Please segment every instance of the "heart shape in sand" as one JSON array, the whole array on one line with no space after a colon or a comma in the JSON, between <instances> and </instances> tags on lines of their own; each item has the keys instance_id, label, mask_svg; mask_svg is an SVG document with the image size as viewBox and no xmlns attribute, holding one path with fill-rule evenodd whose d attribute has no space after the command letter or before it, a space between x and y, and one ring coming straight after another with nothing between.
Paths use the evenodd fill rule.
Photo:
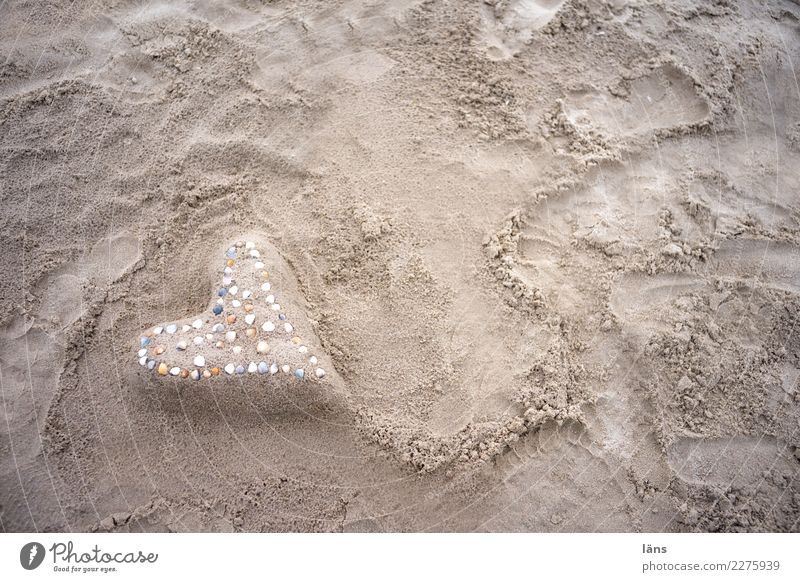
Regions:
<instances>
[{"instance_id":1,"label":"heart shape in sand","mask_svg":"<svg viewBox=\"0 0 800 582\"><path fill-rule=\"evenodd\" d=\"M326 374L320 363L318 344L304 310L299 304L299 292L291 270L274 247L260 237L251 237L228 245L216 268L222 279L204 313L190 318L162 323L147 330L139 337L137 352L138 363L157 377L176 377L196 380L242 375L282 376L296 381L321 380Z\"/></svg>"}]
</instances>

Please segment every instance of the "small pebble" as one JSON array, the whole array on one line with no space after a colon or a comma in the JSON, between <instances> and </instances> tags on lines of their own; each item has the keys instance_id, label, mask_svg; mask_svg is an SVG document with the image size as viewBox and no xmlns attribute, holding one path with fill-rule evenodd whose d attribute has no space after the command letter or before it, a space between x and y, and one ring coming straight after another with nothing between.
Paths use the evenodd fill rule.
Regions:
<instances>
[{"instance_id":1,"label":"small pebble","mask_svg":"<svg viewBox=\"0 0 800 582\"><path fill-rule=\"evenodd\" d=\"M281 314L278 315L278 316L280 320L284 320L286 319L286 315L281 313Z\"/></svg>"},{"instance_id":2,"label":"small pebble","mask_svg":"<svg viewBox=\"0 0 800 582\"><path fill-rule=\"evenodd\" d=\"M262 271L261 276L263 279L267 279L269 278L269 274L268 271Z\"/></svg>"},{"instance_id":3,"label":"small pebble","mask_svg":"<svg viewBox=\"0 0 800 582\"><path fill-rule=\"evenodd\" d=\"M260 258L260 252L257 250L254 249L249 252L250 256L254 258Z\"/></svg>"},{"instance_id":4,"label":"small pebble","mask_svg":"<svg viewBox=\"0 0 800 582\"><path fill-rule=\"evenodd\" d=\"M281 307L280 304L276 303L271 306L271 308L275 311L280 311Z\"/></svg>"},{"instance_id":5,"label":"small pebble","mask_svg":"<svg viewBox=\"0 0 800 582\"><path fill-rule=\"evenodd\" d=\"M321 378L325 376L325 371L321 368L317 368L315 372L317 378Z\"/></svg>"},{"instance_id":6,"label":"small pebble","mask_svg":"<svg viewBox=\"0 0 800 582\"><path fill-rule=\"evenodd\" d=\"M266 332L271 332L275 330L275 325L271 322L267 321L269 322L265 322L262 326L262 330Z\"/></svg>"},{"instance_id":7,"label":"small pebble","mask_svg":"<svg viewBox=\"0 0 800 582\"><path fill-rule=\"evenodd\" d=\"M201 336L197 336L193 338L193 341L194 345L200 345L204 342L204 338Z\"/></svg>"},{"instance_id":8,"label":"small pebble","mask_svg":"<svg viewBox=\"0 0 800 582\"><path fill-rule=\"evenodd\" d=\"M215 345L215 347L220 349L224 347L224 342L222 341L217 341Z\"/></svg>"},{"instance_id":9,"label":"small pebble","mask_svg":"<svg viewBox=\"0 0 800 582\"><path fill-rule=\"evenodd\" d=\"M250 373L256 373L258 369L258 365L254 362L250 362L248 366L247 371Z\"/></svg>"},{"instance_id":10,"label":"small pebble","mask_svg":"<svg viewBox=\"0 0 800 582\"><path fill-rule=\"evenodd\" d=\"M251 339L256 337L257 333L257 329L250 327L252 328L247 328L245 331L246 336Z\"/></svg>"},{"instance_id":11,"label":"small pebble","mask_svg":"<svg viewBox=\"0 0 800 582\"><path fill-rule=\"evenodd\" d=\"M213 334L209 333L207 335L206 333L205 339L209 341L212 341L214 338Z\"/></svg>"},{"instance_id":12,"label":"small pebble","mask_svg":"<svg viewBox=\"0 0 800 582\"><path fill-rule=\"evenodd\" d=\"M234 364L230 363L224 367L225 372L230 375L234 373L236 368Z\"/></svg>"},{"instance_id":13,"label":"small pebble","mask_svg":"<svg viewBox=\"0 0 800 582\"><path fill-rule=\"evenodd\" d=\"M271 304L275 302L275 298L274 295L271 294L266 297L266 302Z\"/></svg>"},{"instance_id":14,"label":"small pebble","mask_svg":"<svg viewBox=\"0 0 800 582\"><path fill-rule=\"evenodd\" d=\"M205 359L203 355L197 355L193 360L193 364L197 367L204 367L205 365Z\"/></svg>"},{"instance_id":15,"label":"small pebble","mask_svg":"<svg viewBox=\"0 0 800 582\"><path fill-rule=\"evenodd\" d=\"M254 266L254 269L259 270L259 269L263 269L264 265L264 263L260 261L256 261L253 266Z\"/></svg>"},{"instance_id":16,"label":"small pebble","mask_svg":"<svg viewBox=\"0 0 800 582\"><path fill-rule=\"evenodd\" d=\"M180 373L179 373L181 378L185 378L189 377L189 371L185 369L180 369Z\"/></svg>"},{"instance_id":17,"label":"small pebble","mask_svg":"<svg viewBox=\"0 0 800 582\"><path fill-rule=\"evenodd\" d=\"M299 379L303 379L304 377L304 370L302 369L297 369L296 371L295 369L294 375Z\"/></svg>"},{"instance_id":18,"label":"small pebble","mask_svg":"<svg viewBox=\"0 0 800 582\"><path fill-rule=\"evenodd\" d=\"M179 367L174 367L169 370L170 375L174 376L178 376L180 373L181 372L181 368Z\"/></svg>"},{"instance_id":19,"label":"small pebble","mask_svg":"<svg viewBox=\"0 0 800 582\"><path fill-rule=\"evenodd\" d=\"M209 370L204 370L202 373L203 378L209 378L212 376L212 372Z\"/></svg>"},{"instance_id":20,"label":"small pebble","mask_svg":"<svg viewBox=\"0 0 800 582\"><path fill-rule=\"evenodd\" d=\"M252 292L249 290L244 290L242 293L242 299L247 300L245 299L249 299L252 295Z\"/></svg>"},{"instance_id":21,"label":"small pebble","mask_svg":"<svg viewBox=\"0 0 800 582\"><path fill-rule=\"evenodd\" d=\"M167 334L174 334L177 330L177 325L175 324L170 324L165 327Z\"/></svg>"},{"instance_id":22,"label":"small pebble","mask_svg":"<svg viewBox=\"0 0 800 582\"><path fill-rule=\"evenodd\" d=\"M284 324L284 328L287 334L288 333L292 333L293 329L294 330L293 326L289 323L288 322Z\"/></svg>"},{"instance_id":23,"label":"small pebble","mask_svg":"<svg viewBox=\"0 0 800 582\"><path fill-rule=\"evenodd\" d=\"M147 357L145 356L141 356L138 361L141 366L145 366L147 363Z\"/></svg>"},{"instance_id":24,"label":"small pebble","mask_svg":"<svg viewBox=\"0 0 800 582\"><path fill-rule=\"evenodd\" d=\"M156 360L151 359L147 361L147 366L148 370L153 370L155 367L157 362L156 361Z\"/></svg>"},{"instance_id":25,"label":"small pebble","mask_svg":"<svg viewBox=\"0 0 800 582\"><path fill-rule=\"evenodd\" d=\"M318 362L318 361L317 357L312 355L309 359L309 361L312 365L316 365Z\"/></svg>"},{"instance_id":26,"label":"small pebble","mask_svg":"<svg viewBox=\"0 0 800 582\"><path fill-rule=\"evenodd\" d=\"M258 342L257 347L257 352L261 354L267 354L269 350L269 346L267 342L262 340Z\"/></svg>"},{"instance_id":27,"label":"small pebble","mask_svg":"<svg viewBox=\"0 0 800 582\"><path fill-rule=\"evenodd\" d=\"M245 304L244 309L246 313L248 313L252 312L254 308L253 305L248 303L249 304Z\"/></svg>"},{"instance_id":28,"label":"small pebble","mask_svg":"<svg viewBox=\"0 0 800 582\"><path fill-rule=\"evenodd\" d=\"M226 252L226 254L227 258L231 259L235 259L236 257L236 248L234 247L230 247Z\"/></svg>"},{"instance_id":29,"label":"small pebble","mask_svg":"<svg viewBox=\"0 0 800 582\"><path fill-rule=\"evenodd\" d=\"M238 286L234 285L229 288L229 292L233 295L237 295L238 291Z\"/></svg>"},{"instance_id":30,"label":"small pebble","mask_svg":"<svg viewBox=\"0 0 800 582\"><path fill-rule=\"evenodd\" d=\"M227 267L227 265L223 270L224 275L232 275L233 271L231 267Z\"/></svg>"},{"instance_id":31,"label":"small pebble","mask_svg":"<svg viewBox=\"0 0 800 582\"><path fill-rule=\"evenodd\" d=\"M232 259L228 259L226 262L226 266L231 267L232 267L235 265L235 261Z\"/></svg>"},{"instance_id":32,"label":"small pebble","mask_svg":"<svg viewBox=\"0 0 800 582\"><path fill-rule=\"evenodd\" d=\"M184 324L181 329L182 332L185 333L192 329L190 325L186 324Z\"/></svg>"},{"instance_id":33,"label":"small pebble","mask_svg":"<svg viewBox=\"0 0 800 582\"><path fill-rule=\"evenodd\" d=\"M298 347L299 354L300 353L305 353L309 350L308 349L306 346L302 345Z\"/></svg>"},{"instance_id":34,"label":"small pebble","mask_svg":"<svg viewBox=\"0 0 800 582\"><path fill-rule=\"evenodd\" d=\"M270 367L269 372L273 375L277 373L279 369L277 365L278 364L273 363Z\"/></svg>"},{"instance_id":35,"label":"small pebble","mask_svg":"<svg viewBox=\"0 0 800 582\"><path fill-rule=\"evenodd\" d=\"M237 374L244 374L246 370L245 367L240 365L241 366L236 367L236 370L235 370Z\"/></svg>"},{"instance_id":36,"label":"small pebble","mask_svg":"<svg viewBox=\"0 0 800 582\"><path fill-rule=\"evenodd\" d=\"M175 346L177 350L182 351L186 350L187 346L187 342L183 340L181 340L176 343L176 346Z\"/></svg>"},{"instance_id":37,"label":"small pebble","mask_svg":"<svg viewBox=\"0 0 800 582\"><path fill-rule=\"evenodd\" d=\"M201 376L200 372L196 369L191 371L190 375L193 380L199 380Z\"/></svg>"},{"instance_id":38,"label":"small pebble","mask_svg":"<svg viewBox=\"0 0 800 582\"><path fill-rule=\"evenodd\" d=\"M192 327L199 330L200 329L203 327L203 322L201 319L197 319L192 323Z\"/></svg>"},{"instance_id":39,"label":"small pebble","mask_svg":"<svg viewBox=\"0 0 800 582\"><path fill-rule=\"evenodd\" d=\"M252 314L247 314L245 317L245 322L247 325L251 325L254 323L256 315L251 313Z\"/></svg>"},{"instance_id":40,"label":"small pebble","mask_svg":"<svg viewBox=\"0 0 800 582\"><path fill-rule=\"evenodd\" d=\"M217 333L221 332L225 329L224 328L223 324L219 323L216 323L212 328L212 332Z\"/></svg>"},{"instance_id":41,"label":"small pebble","mask_svg":"<svg viewBox=\"0 0 800 582\"><path fill-rule=\"evenodd\" d=\"M214 315L219 315L222 313L223 309L221 305L217 304L212 309L212 313L213 311Z\"/></svg>"},{"instance_id":42,"label":"small pebble","mask_svg":"<svg viewBox=\"0 0 800 582\"><path fill-rule=\"evenodd\" d=\"M241 307L241 302L238 300L233 300L232 303L232 307L237 308Z\"/></svg>"},{"instance_id":43,"label":"small pebble","mask_svg":"<svg viewBox=\"0 0 800 582\"><path fill-rule=\"evenodd\" d=\"M262 361L258 363L258 372L261 374L266 374L269 370L269 366L266 362Z\"/></svg>"},{"instance_id":44,"label":"small pebble","mask_svg":"<svg viewBox=\"0 0 800 582\"><path fill-rule=\"evenodd\" d=\"M225 337L226 341L231 342L233 342L236 338L236 332L234 331L230 331L226 332Z\"/></svg>"},{"instance_id":45,"label":"small pebble","mask_svg":"<svg viewBox=\"0 0 800 582\"><path fill-rule=\"evenodd\" d=\"M227 323L232 324L236 322L236 316L232 314L230 315L228 315L226 319Z\"/></svg>"},{"instance_id":46,"label":"small pebble","mask_svg":"<svg viewBox=\"0 0 800 582\"><path fill-rule=\"evenodd\" d=\"M266 282L261 285L261 289L264 291L269 291L271 288L271 286L269 282Z\"/></svg>"},{"instance_id":47,"label":"small pebble","mask_svg":"<svg viewBox=\"0 0 800 582\"><path fill-rule=\"evenodd\" d=\"M156 335L158 335L162 333L163 329L163 327L159 326L154 328L153 329L153 333Z\"/></svg>"},{"instance_id":48,"label":"small pebble","mask_svg":"<svg viewBox=\"0 0 800 582\"><path fill-rule=\"evenodd\" d=\"M144 356L147 354L147 350L148 349L144 348L142 349L140 349L137 353L139 358L140 357Z\"/></svg>"},{"instance_id":49,"label":"small pebble","mask_svg":"<svg viewBox=\"0 0 800 582\"><path fill-rule=\"evenodd\" d=\"M157 370L160 375L167 375L169 370L167 365L164 362L160 363Z\"/></svg>"},{"instance_id":50,"label":"small pebble","mask_svg":"<svg viewBox=\"0 0 800 582\"><path fill-rule=\"evenodd\" d=\"M219 367L212 367L210 371L213 376L217 376L220 375L221 371Z\"/></svg>"},{"instance_id":51,"label":"small pebble","mask_svg":"<svg viewBox=\"0 0 800 582\"><path fill-rule=\"evenodd\" d=\"M296 345L299 345L302 341L300 337L296 336L295 336L291 338L291 342Z\"/></svg>"},{"instance_id":52,"label":"small pebble","mask_svg":"<svg viewBox=\"0 0 800 582\"><path fill-rule=\"evenodd\" d=\"M153 351L155 355L160 355L164 353L165 349L163 346L156 346Z\"/></svg>"},{"instance_id":53,"label":"small pebble","mask_svg":"<svg viewBox=\"0 0 800 582\"><path fill-rule=\"evenodd\" d=\"M144 347L148 345L150 342L150 338L144 336L140 338L140 347Z\"/></svg>"},{"instance_id":54,"label":"small pebble","mask_svg":"<svg viewBox=\"0 0 800 582\"><path fill-rule=\"evenodd\" d=\"M290 371L290 366L285 364L285 365L282 366L281 369L284 373L289 373Z\"/></svg>"}]
</instances>

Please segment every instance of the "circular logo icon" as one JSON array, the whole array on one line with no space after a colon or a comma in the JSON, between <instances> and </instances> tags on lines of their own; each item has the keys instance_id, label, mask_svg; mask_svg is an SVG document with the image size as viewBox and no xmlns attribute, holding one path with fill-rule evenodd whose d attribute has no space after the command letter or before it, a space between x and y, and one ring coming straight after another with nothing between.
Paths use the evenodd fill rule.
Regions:
<instances>
[{"instance_id":1,"label":"circular logo icon","mask_svg":"<svg viewBox=\"0 0 800 582\"><path fill-rule=\"evenodd\" d=\"M40 566L44 559L45 555L45 549L43 545L37 542L29 542L23 546L20 552L20 562L23 568L27 570L32 570Z\"/></svg>"}]
</instances>

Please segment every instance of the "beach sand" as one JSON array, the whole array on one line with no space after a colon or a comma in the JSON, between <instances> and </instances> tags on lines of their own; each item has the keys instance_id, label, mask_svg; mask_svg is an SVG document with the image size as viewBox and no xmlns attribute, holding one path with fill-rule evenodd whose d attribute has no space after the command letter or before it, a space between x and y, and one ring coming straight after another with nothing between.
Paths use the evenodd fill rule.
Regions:
<instances>
[{"instance_id":1,"label":"beach sand","mask_svg":"<svg viewBox=\"0 0 800 582\"><path fill-rule=\"evenodd\" d=\"M26 531L800 531L800 7L796 2L611 0L138 1L27 1L0 4L0 246L0 530ZM331 371L313 390L288 391L277 403L269 380L207 383L141 374L134 344L143 329L203 312L217 284L210 268L222 244L252 232L275 246L292 272L295 300Z\"/></svg>"}]
</instances>

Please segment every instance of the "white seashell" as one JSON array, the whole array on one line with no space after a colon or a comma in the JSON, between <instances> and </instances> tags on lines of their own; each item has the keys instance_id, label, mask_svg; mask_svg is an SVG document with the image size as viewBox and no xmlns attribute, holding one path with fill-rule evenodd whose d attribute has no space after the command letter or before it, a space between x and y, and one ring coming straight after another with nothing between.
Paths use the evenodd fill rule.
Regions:
<instances>
[{"instance_id":1,"label":"white seashell","mask_svg":"<svg viewBox=\"0 0 800 582\"><path fill-rule=\"evenodd\" d=\"M187 342L183 340L181 340L176 343L176 346L175 346L177 350L182 351L186 350L187 346Z\"/></svg>"},{"instance_id":2,"label":"white seashell","mask_svg":"<svg viewBox=\"0 0 800 582\"><path fill-rule=\"evenodd\" d=\"M306 346L302 345L298 347L298 351L301 353L305 353L309 350L308 349Z\"/></svg>"},{"instance_id":3,"label":"white seashell","mask_svg":"<svg viewBox=\"0 0 800 582\"><path fill-rule=\"evenodd\" d=\"M271 306L271 308L275 311L280 311L281 307L280 304L276 303Z\"/></svg>"},{"instance_id":4,"label":"white seashell","mask_svg":"<svg viewBox=\"0 0 800 582\"><path fill-rule=\"evenodd\" d=\"M235 371L235 365L231 363L229 363L224 367L224 371L229 375L233 375Z\"/></svg>"},{"instance_id":5,"label":"white seashell","mask_svg":"<svg viewBox=\"0 0 800 582\"><path fill-rule=\"evenodd\" d=\"M185 323L182 327L181 331L184 333L188 332L191 328L191 326L186 324Z\"/></svg>"},{"instance_id":6,"label":"white seashell","mask_svg":"<svg viewBox=\"0 0 800 582\"><path fill-rule=\"evenodd\" d=\"M200 372L197 370L192 370L190 373L190 377L194 380L199 380L200 378Z\"/></svg>"},{"instance_id":7,"label":"white seashell","mask_svg":"<svg viewBox=\"0 0 800 582\"><path fill-rule=\"evenodd\" d=\"M225 275L231 275L233 272L232 268L226 266L223 271Z\"/></svg>"},{"instance_id":8,"label":"white seashell","mask_svg":"<svg viewBox=\"0 0 800 582\"><path fill-rule=\"evenodd\" d=\"M277 373L279 368L278 368L277 364L273 363L270 367L269 372L273 375Z\"/></svg>"},{"instance_id":9,"label":"white seashell","mask_svg":"<svg viewBox=\"0 0 800 582\"><path fill-rule=\"evenodd\" d=\"M226 276L223 277L223 286L228 286L232 283L232 279L231 277L226 275Z\"/></svg>"},{"instance_id":10,"label":"white seashell","mask_svg":"<svg viewBox=\"0 0 800 582\"><path fill-rule=\"evenodd\" d=\"M247 299L248 299L252 296L252 292L249 290L244 290L242 293L242 298L246 300Z\"/></svg>"},{"instance_id":11,"label":"white seashell","mask_svg":"<svg viewBox=\"0 0 800 582\"><path fill-rule=\"evenodd\" d=\"M247 241L245 244L245 248L248 250L255 248L255 243L251 241Z\"/></svg>"},{"instance_id":12,"label":"white seashell","mask_svg":"<svg viewBox=\"0 0 800 582\"><path fill-rule=\"evenodd\" d=\"M271 286L269 282L266 282L261 285L261 289L264 291L269 291L271 288Z\"/></svg>"},{"instance_id":13,"label":"white seashell","mask_svg":"<svg viewBox=\"0 0 800 582\"><path fill-rule=\"evenodd\" d=\"M288 333L292 333L293 329L294 330L293 326L289 323L288 322L284 324L284 328L287 334Z\"/></svg>"},{"instance_id":14,"label":"white seashell","mask_svg":"<svg viewBox=\"0 0 800 582\"><path fill-rule=\"evenodd\" d=\"M252 313L245 315L245 321L247 325L251 325L254 323L256 315Z\"/></svg>"},{"instance_id":15,"label":"white seashell","mask_svg":"<svg viewBox=\"0 0 800 582\"><path fill-rule=\"evenodd\" d=\"M216 302L217 304L224 305L224 299L222 298L218 298Z\"/></svg>"},{"instance_id":16,"label":"white seashell","mask_svg":"<svg viewBox=\"0 0 800 582\"><path fill-rule=\"evenodd\" d=\"M275 330L275 326L272 322L266 321L262 326L262 330L266 332L271 332Z\"/></svg>"},{"instance_id":17,"label":"white seashell","mask_svg":"<svg viewBox=\"0 0 800 582\"><path fill-rule=\"evenodd\" d=\"M178 376L179 375L181 370L180 367L174 367L169 370L169 373L174 376Z\"/></svg>"},{"instance_id":18,"label":"white seashell","mask_svg":"<svg viewBox=\"0 0 800 582\"><path fill-rule=\"evenodd\" d=\"M254 264L254 268L257 270L263 269L264 267L264 263L260 261L256 261Z\"/></svg>"},{"instance_id":19,"label":"white seashell","mask_svg":"<svg viewBox=\"0 0 800 582\"><path fill-rule=\"evenodd\" d=\"M203 327L203 322L201 319L197 319L192 323L192 327L199 330L200 329Z\"/></svg>"},{"instance_id":20,"label":"white seashell","mask_svg":"<svg viewBox=\"0 0 800 582\"><path fill-rule=\"evenodd\" d=\"M316 376L319 378L321 378L325 376L325 371L321 368L317 368L315 371Z\"/></svg>"},{"instance_id":21,"label":"white seashell","mask_svg":"<svg viewBox=\"0 0 800 582\"><path fill-rule=\"evenodd\" d=\"M271 304L275 302L275 298L274 295L268 295L266 298L266 302Z\"/></svg>"},{"instance_id":22,"label":"white seashell","mask_svg":"<svg viewBox=\"0 0 800 582\"><path fill-rule=\"evenodd\" d=\"M137 351L138 357L146 356L147 352L147 350L146 348L142 348L138 352Z\"/></svg>"},{"instance_id":23,"label":"white seashell","mask_svg":"<svg viewBox=\"0 0 800 582\"><path fill-rule=\"evenodd\" d=\"M236 338L236 332L231 330L232 331L227 331L225 335L226 341L231 342L233 342Z\"/></svg>"},{"instance_id":24,"label":"white seashell","mask_svg":"<svg viewBox=\"0 0 800 582\"><path fill-rule=\"evenodd\" d=\"M193 342L194 344L199 346L200 345L204 342L204 338L201 336L197 336L193 338Z\"/></svg>"},{"instance_id":25,"label":"white seashell","mask_svg":"<svg viewBox=\"0 0 800 582\"><path fill-rule=\"evenodd\" d=\"M241 302L238 300L234 299L232 302L232 306L235 308L241 307Z\"/></svg>"},{"instance_id":26,"label":"white seashell","mask_svg":"<svg viewBox=\"0 0 800 582\"><path fill-rule=\"evenodd\" d=\"M256 373L258 369L258 367L256 363L252 362L250 363L249 364L247 370L250 373Z\"/></svg>"},{"instance_id":27,"label":"white seashell","mask_svg":"<svg viewBox=\"0 0 800 582\"><path fill-rule=\"evenodd\" d=\"M234 355L240 355L242 351L242 346L234 346L232 349Z\"/></svg>"},{"instance_id":28,"label":"white seashell","mask_svg":"<svg viewBox=\"0 0 800 582\"><path fill-rule=\"evenodd\" d=\"M267 343L267 342L262 340L258 342L257 347L257 352L261 354L265 354L269 351L269 347Z\"/></svg>"},{"instance_id":29,"label":"white seashell","mask_svg":"<svg viewBox=\"0 0 800 582\"><path fill-rule=\"evenodd\" d=\"M145 366L147 363L147 357L145 356L141 356L138 361L140 365Z\"/></svg>"},{"instance_id":30,"label":"white seashell","mask_svg":"<svg viewBox=\"0 0 800 582\"><path fill-rule=\"evenodd\" d=\"M258 250L252 249L249 254L250 254L251 257L256 258L260 258L260 253Z\"/></svg>"},{"instance_id":31,"label":"white seashell","mask_svg":"<svg viewBox=\"0 0 800 582\"><path fill-rule=\"evenodd\" d=\"M312 365L316 365L318 362L318 361L317 357L312 355L309 359L309 361Z\"/></svg>"},{"instance_id":32,"label":"white seashell","mask_svg":"<svg viewBox=\"0 0 800 582\"><path fill-rule=\"evenodd\" d=\"M235 295L238 293L238 286L234 285L229 288L229 292L230 294Z\"/></svg>"},{"instance_id":33,"label":"white seashell","mask_svg":"<svg viewBox=\"0 0 800 582\"><path fill-rule=\"evenodd\" d=\"M204 367L205 365L205 360L204 356L200 355L198 355L194 358L193 362L195 366L200 367Z\"/></svg>"},{"instance_id":34,"label":"white seashell","mask_svg":"<svg viewBox=\"0 0 800 582\"><path fill-rule=\"evenodd\" d=\"M219 323L216 323L212 328L212 332L216 333L220 332L224 330L224 328L223 324Z\"/></svg>"},{"instance_id":35,"label":"white seashell","mask_svg":"<svg viewBox=\"0 0 800 582\"><path fill-rule=\"evenodd\" d=\"M168 334L174 334L177 330L177 325L175 324L168 324L165 329Z\"/></svg>"},{"instance_id":36,"label":"white seashell","mask_svg":"<svg viewBox=\"0 0 800 582\"><path fill-rule=\"evenodd\" d=\"M158 335L162 333L164 328L160 326L158 326L153 328L153 333L156 335Z\"/></svg>"},{"instance_id":37,"label":"white seashell","mask_svg":"<svg viewBox=\"0 0 800 582\"><path fill-rule=\"evenodd\" d=\"M290 367L289 365L283 364L285 365L281 366L281 370L285 373L289 373L291 368Z\"/></svg>"}]
</instances>

